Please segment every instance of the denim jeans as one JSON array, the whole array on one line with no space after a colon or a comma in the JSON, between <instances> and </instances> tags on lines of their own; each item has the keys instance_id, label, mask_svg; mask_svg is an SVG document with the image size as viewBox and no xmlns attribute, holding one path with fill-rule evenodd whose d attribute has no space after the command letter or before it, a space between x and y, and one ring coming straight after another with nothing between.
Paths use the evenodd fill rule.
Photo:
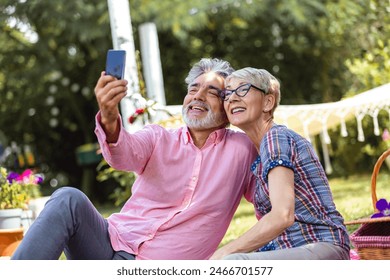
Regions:
<instances>
[{"instance_id":1,"label":"denim jeans","mask_svg":"<svg viewBox=\"0 0 390 280\"><path fill-rule=\"evenodd\" d=\"M63 251L68 259L74 259L107 260L114 259L118 260L129 259L134 259L134 255L122 251L118 252L114 251L111 245L108 230L108 222L96 209L84 193L75 188L69 187L63 187L53 193L40 214L30 227L11 259L38 260L49 260L58 259Z\"/></svg>"}]
</instances>

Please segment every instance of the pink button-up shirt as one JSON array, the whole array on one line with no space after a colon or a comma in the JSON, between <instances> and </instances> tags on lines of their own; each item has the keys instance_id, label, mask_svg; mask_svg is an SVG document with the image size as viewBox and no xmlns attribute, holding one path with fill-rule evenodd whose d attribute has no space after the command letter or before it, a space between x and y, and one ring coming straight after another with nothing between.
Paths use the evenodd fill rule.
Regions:
<instances>
[{"instance_id":1,"label":"pink button-up shirt","mask_svg":"<svg viewBox=\"0 0 390 280\"><path fill-rule=\"evenodd\" d=\"M254 178L250 171L250 166L257 154L254 147L245 134L227 129L221 129L211 133L204 146L200 149L195 146L186 127L170 131L158 125L149 125L132 135L122 128L116 144L107 144L105 134L99 123L100 114L96 119L96 133L104 157L111 166L119 170L134 171L138 176L132 187L132 195L119 213L112 214L108 219L111 242L115 251L122 250L136 255L136 259L208 259L217 248L226 231L243 195L251 202L254 190Z\"/></svg>"}]
</instances>

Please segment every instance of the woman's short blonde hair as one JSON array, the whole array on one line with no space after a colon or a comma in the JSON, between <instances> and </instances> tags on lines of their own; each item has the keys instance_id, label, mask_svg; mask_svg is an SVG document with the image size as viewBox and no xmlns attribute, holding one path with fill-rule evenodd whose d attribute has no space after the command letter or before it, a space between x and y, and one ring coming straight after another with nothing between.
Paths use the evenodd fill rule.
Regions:
<instances>
[{"instance_id":1,"label":"woman's short blonde hair","mask_svg":"<svg viewBox=\"0 0 390 280\"><path fill-rule=\"evenodd\" d=\"M258 69L250 67L246 67L235 71L227 77L225 83L229 82L233 78L234 78L250 83L259 88L266 94L273 94L275 97L275 104L270 114L273 114L276 108L280 103L281 96L280 89L280 84L278 80L271 74L267 70L263 69Z\"/></svg>"}]
</instances>

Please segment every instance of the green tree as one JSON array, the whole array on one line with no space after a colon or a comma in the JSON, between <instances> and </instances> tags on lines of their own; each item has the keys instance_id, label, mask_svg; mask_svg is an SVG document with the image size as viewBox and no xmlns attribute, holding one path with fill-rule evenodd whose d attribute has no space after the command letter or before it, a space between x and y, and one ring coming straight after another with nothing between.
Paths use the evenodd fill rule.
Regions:
<instances>
[{"instance_id":1,"label":"green tree","mask_svg":"<svg viewBox=\"0 0 390 280\"><path fill-rule=\"evenodd\" d=\"M104 66L106 50L111 47L110 29L106 3L101 1L31 1L1 1L0 7L1 13L1 42L7 42L0 47L0 63L1 67L0 78L0 126L9 139L20 143L34 144L41 161L49 167L44 171L49 173L62 171L71 180L63 183L80 184L82 169L75 163L75 147L82 144L96 141L93 132L94 126L93 117L97 110L93 89L96 80Z\"/></svg>"},{"instance_id":2,"label":"green tree","mask_svg":"<svg viewBox=\"0 0 390 280\"><path fill-rule=\"evenodd\" d=\"M354 92L364 91L390 82L390 17L389 15L390 3L385 1L376 0L366 1L370 4L365 7L366 12L366 19L355 26L355 32L360 48L360 52L355 56L349 57L345 62L349 70L353 82L348 94L352 96Z\"/></svg>"},{"instance_id":3,"label":"green tree","mask_svg":"<svg viewBox=\"0 0 390 280\"><path fill-rule=\"evenodd\" d=\"M348 80L350 83L350 87L346 92L345 96L349 96L386 84L390 82L390 17L389 15L390 5L389 1L372 0L365 1L367 5L363 8L366 12L365 20L357 23L354 27L354 35L360 50L355 56L351 56L345 60L345 64L348 70ZM365 163L372 162L369 166L373 166L376 160L387 148L384 144L381 136L384 131L379 131L380 135L368 134L365 143L352 143L348 149L355 149L348 154L360 155L361 161ZM390 128L390 116L388 111L380 111L378 117L378 121L381 127L385 127ZM373 123L371 118L365 118L363 125L364 131L373 132ZM343 155L347 154L341 145L334 149L335 156L341 159ZM351 141L350 137L346 139L341 139L335 136L336 143ZM354 172L356 166L348 169L346 174ZM365 166L361 166L360 170L364 170Z\"/></svg>"}]
</instances>

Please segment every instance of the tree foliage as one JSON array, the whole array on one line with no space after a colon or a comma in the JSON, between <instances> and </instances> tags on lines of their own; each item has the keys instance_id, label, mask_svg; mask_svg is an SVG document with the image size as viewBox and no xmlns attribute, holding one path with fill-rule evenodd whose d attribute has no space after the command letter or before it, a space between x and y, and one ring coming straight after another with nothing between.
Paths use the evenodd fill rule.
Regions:
<instances>
[{"instance_id":1,"label":"tree foliage","mask_svg":"<svg viewBox=\"0 0 390 280\"><path fill-rule=\"evenodd\" d=\"M0 78L0 126L9 141L14 141L20 144L33 144L40 158L40 162L45 164L47 172L62 171L71 181L62 183L80 184L81 168L75 164L75 147L95 140L93 133L94 124L93 117L97 110L93 92L94 84L104 66L105 52L111 45L109 21L106 3L99 1L30 1L1 1L1 41L7 44L0 47L0 63L1 67Z\"/></svg>"}]
</instances>

